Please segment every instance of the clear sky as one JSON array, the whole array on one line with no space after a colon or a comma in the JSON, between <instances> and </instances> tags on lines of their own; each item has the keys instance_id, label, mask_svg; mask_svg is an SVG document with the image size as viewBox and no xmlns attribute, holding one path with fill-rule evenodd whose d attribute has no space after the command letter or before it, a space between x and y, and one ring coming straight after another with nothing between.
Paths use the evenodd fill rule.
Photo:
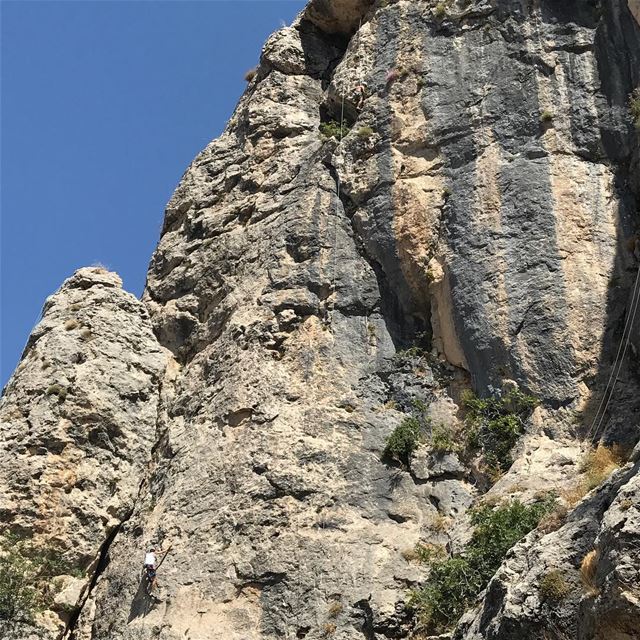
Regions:
<instances>
[{"instance_id":1,"label":"clear sky","mask_svg":"<svg viewBox=\"0 0 640 640\"><path fill-rule=\"evenodd\" d=\"M255 65L266 37L284 23L289 24L304 4L304 0L113 1L1 0L1 132L2 136L1 197L1 385L5 383L15 366L44 301L76 268L98 262L120 273L126 289L140 296L149 259L158 239L164 207L186 167L198 151L221 132L245 86L244 72Z\"/></svg>"}]
</instances>

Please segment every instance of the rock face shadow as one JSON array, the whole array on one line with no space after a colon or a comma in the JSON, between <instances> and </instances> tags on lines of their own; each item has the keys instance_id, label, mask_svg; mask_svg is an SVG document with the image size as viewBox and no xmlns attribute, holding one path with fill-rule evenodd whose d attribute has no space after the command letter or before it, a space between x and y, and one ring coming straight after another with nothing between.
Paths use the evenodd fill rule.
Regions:
<instances>
[{"instance_id":1,"label":"rock face shadow","mask_svg":"<svg viewBox=\"0 0 640 640\"><path fill-rule=\"evenodd\" d=\"M138 588L132 601L128 618L127 623L130 623L137 618L144 617L150 612L154 602L154 597L148 593L149 583L145 574L143 573L140 577Z\"/></svg>"}]
</instances>

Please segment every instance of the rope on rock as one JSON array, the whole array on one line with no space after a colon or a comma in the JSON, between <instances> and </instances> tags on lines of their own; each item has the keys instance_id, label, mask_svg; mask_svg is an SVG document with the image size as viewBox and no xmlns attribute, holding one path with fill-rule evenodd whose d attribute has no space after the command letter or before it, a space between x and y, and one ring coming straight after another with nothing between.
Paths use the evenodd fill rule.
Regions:
<instances>
[{"instance_id":1,"label":"rope on rock","mask_svg":"<svg viewBox=\"0 0 640 640\"><path fill-rule=\"evenodd\" d=\"M634 286L629 310L622 335L606 387L593 420L589 433L589 438L595 438L600 431L605 416L615 389L630 342L631 334L635 321L640 301L640 269L638 269Z\"/></svg>"},{"instance_id":2,"label":"rope on rock","mask_svg":"<svg viewBox=\"0 0 640 640\"><path fill-rule=\"evenodd\" d=\"M334 166L336 177L337 190L336 197L336 204L334 222L333 255L331 290L332 301L329 322L330 328L333 329L333 317L336 305L336 284L337 262L338 234L338 218L340 205L341 185L340 176L338 170ZM339 138L338 146L341 144L343 137L344 117L345 97L345 92L343 91L341 103Z\"/></svg>"}]
</instances>

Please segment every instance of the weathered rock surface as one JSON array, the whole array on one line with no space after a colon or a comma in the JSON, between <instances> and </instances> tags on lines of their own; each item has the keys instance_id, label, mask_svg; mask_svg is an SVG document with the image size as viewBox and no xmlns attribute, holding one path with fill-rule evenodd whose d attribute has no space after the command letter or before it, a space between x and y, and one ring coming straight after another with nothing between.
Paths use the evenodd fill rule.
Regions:
<instances>
[{"instance_id":1,"label":"weathered rock surface","mask_svg":"<svg viewBox=\"0 0 640 640\"><path fill-rule=\"evenodd\" d=\"M131 514L141 480L156 439L156 421L159 399L159 388L168 356L155 340L146 308L133 296L122 290L119 276L99 268L79 269L45 304L42 318L31 335L19 365L6 388L0 407L2 438L0 442L0 512L3 529L32 539L37 548L54 551L77 578L69 576L53 606L62 617L46 612L44 622L51 630L51 637L58 637L68 616L97 567L101 546Z\"/></svg>"},{"instance_id":2,"label":"weathered rock surface","mask_svg":"<svg viewBox=\"0 0 640 640\"><path fill-rule=\"evenodd\" d=\"M508 381L542 399L514 453L514 466L490 490L490 496L532 498L538 492L571 485L589 436L634 445L640 435L638 382L639 322L633 320L638 192L638 139L628 109L629 94L640 84L640 28L633 19L634 2L484 0L437 3L312 0L294 24L268 38L257 70L224 133L192 162L168 205L161 238L151 262L143 300L159 343L174 354L168 361L152 338L140 304L113 288L136 312L137 323L115 319L119 348L104 353L92 385L113 371L113 404L126 412L125 437L135 439L130 450L115 446L96 471L120 477L114 516L75 545L91 559L111 529L121 524L65 638L82 640L327 638L376 640L409 637L413 627L406 591L423 580L427 569L406 559L417 541L459 546L468 534L465 513L484 489L478 470L453 454L435 454L427 445L415 452L408 469L382 457L386 438L407 415L425 404L432 423L459 428L460 391L471 387L484 396ZM633 462L580 504L563 527L549 534L533 533L507 558L478 607L457 630L460 638L541 638L559 631L582 639L605 637L601 620L619 618L619 638L627 639L636 617L637 462ZM577 586L577 565L592 547L598 547L600 596L587 600L576 587L570 598L554 607L540 599L536 585L549 566L559 566ZM172 546L160 573L160 597L148 597L138 571L143 552L150 544ZM48 398L45 426L29 437L50 439L61 407L74 406L76 364L68 353L59 383L72 391L61 405ZM32 355L47 333L27 353L6 393L8 404L19 381L40 375ZM321 136L318 127L343 115L348 126L341 140ZM153 361L142 382L129 358ZM97 506L80 502L78 516L94 522ZM110 475L95 489L94 504L103 506ZM15 474L31 476L32 458L17 465ZM31 494L18 494L20 508L34 509ZM612 371L617 374L613 390L604 391ZM22 527L34 527L35 519L24 514ZM630 346L616 358L621 339Z\"/></svg>"}]
</instances>

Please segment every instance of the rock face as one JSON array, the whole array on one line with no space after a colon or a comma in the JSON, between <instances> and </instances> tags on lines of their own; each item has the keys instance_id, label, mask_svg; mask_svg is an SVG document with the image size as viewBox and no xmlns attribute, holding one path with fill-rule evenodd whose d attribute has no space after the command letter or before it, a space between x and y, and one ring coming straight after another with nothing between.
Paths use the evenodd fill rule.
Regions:
<instances>
[{"instance_id":1,"label":"rock face","mask_svg":"<svg viewBox=\"0 0 640 640\"><path fill-rule=\"evenodd\" d=\"M258 68L225 131L192 162L168 205L161 238L150 265L144 299L158 344L140 304L113 286L113 276L82 270L56 296L66 302L48 309L6 393L6 407L46 406L44 427L15 429L31 438L9 476L37 476L36 452L61 457L59 419L88 424L80 409L119 429L100 450L105 459L93 469L92 504L79 503L76 517L90 522L92 529L64 520L87 562L113 530L91 584L81 595L64 637L77 640L337 638L407 638L413 630L406 592L424 579L426 568L409 560L417 541L456 546L465 537L465 513L484 489L472 464L424 445L404 467L383 456L386 438L410 414L425 411L433 424L459 429L460 392L468 387L485 396L511 382L542 400L515 452L515 465L489 492L496 497L562 488L578 474L583 441L592 438L634 446L638 439L638 321L634 321L638 190L638 139L628 109L629 94L640 84L640 30L626 1L570 1L368 2L364 0L312 0L293 25L269 37ZM470 613L457 631L459 638L543 638L556 630L587 639L609 634L603 620L616 620L616 638L631 638L638 619L635 598L637 557L631 550L638 532L635 461L582 503L557 532L531 534L499 571L475 613ZM131 314L108 323L115 300L91 305L105 332L99 371L91 371L91 384L108 389L108 413L88 389L81 405L75 399L79 392L75 341L55 382L70 392L28 401L19 383L45 377L35 361L46 336L72 336L57 324L66 319L68 295L113 295ZM536 596L540 573L554 562L573 571L592 547L598 548L598 597L578 593L552 610ZM172 546L161 570L160 597L149 597L137 569L149 545ZM25 531L51 536L53 528L37 529L32 511L40 498L36 490L12 489L9 507ZM347 124L336 138L318 133L333 120ZM11 428L6 443L7 459L21 451ZM97 512L111 515L101 524L95 522Z\"/></svg>"},{"instance_id":2,"label":"rock face","mask_svg":"<svg viewBox=\"0 0 640 640\"><path fill-rule=\"evenodd\" d=\"M146 308L133 296L123 291L119 277L100 268L79 269L45 304L42 319L33 331L17 369L6 388L0 407L2 438L0 445L0 511L3 523L9 524L12 532L32 539L39 550L54 552L68 570L64 588L76 592L76 598L97 567L102 545L132 513L140 483L156 439L156 420L159 401L159 388L168 357L154 337ZM60 637L71 607L52 605L59 615L49 612L41 622L51 630L50 637ZM3 627L3 638L10 632Z\"/></svg>"}]
</instances>

